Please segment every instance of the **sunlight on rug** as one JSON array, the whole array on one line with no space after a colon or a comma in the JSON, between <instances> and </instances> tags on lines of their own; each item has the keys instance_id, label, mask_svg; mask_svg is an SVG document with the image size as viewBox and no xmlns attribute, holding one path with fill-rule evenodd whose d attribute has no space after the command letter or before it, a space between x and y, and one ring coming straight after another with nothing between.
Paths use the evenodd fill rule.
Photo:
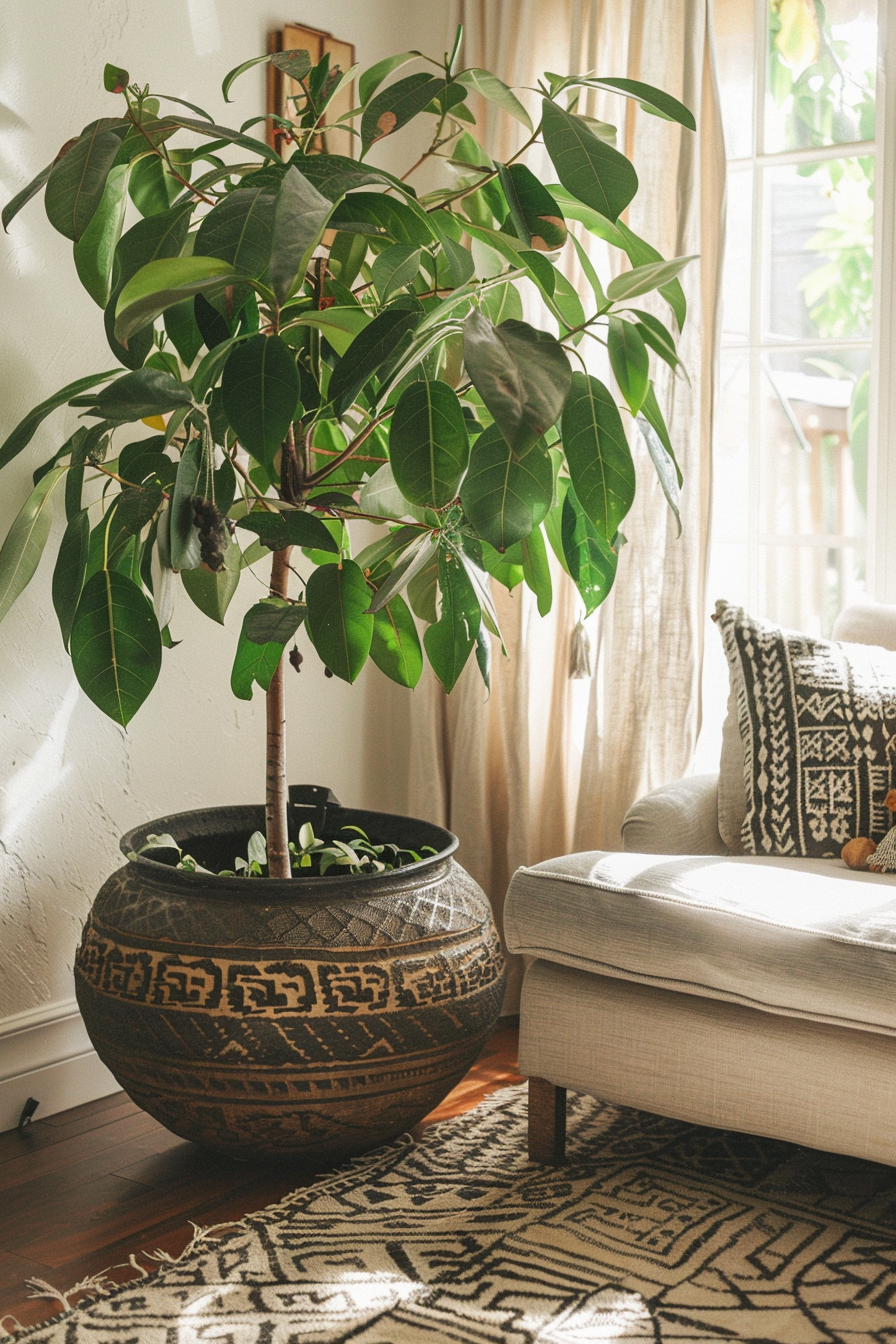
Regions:
<instances>
[{"instance_id":1,"label":"sunlight on rug","mask_svg":"<svg viewBox=\"0 0 896 1344\"><path fill-rule=\"evenodd\" d=\"M556 1170L527 1163L525 1147L526 1091L515 1087L487 1099L476 1110L429 1129L417 1145L406 1137L227 1229L199 1229L186 1253L151 1277L129 1282L13 1338L35 1344L342 1344L423 1344L428 1340L461 1344L588 1344L599 1341L737 1341L812 1344L896 1339L896 1170L744 1135L705 1129L576 1097L570 1099L569 1165Z\"/></svg>"}]
</instances>

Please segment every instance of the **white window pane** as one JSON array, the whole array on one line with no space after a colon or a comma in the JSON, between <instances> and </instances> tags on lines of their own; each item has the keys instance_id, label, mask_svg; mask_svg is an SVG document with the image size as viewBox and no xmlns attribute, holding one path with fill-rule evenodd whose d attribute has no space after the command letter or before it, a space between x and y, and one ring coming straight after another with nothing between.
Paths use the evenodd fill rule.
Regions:
<instances>
[{"instance_id":1,"label":"white window pane","mask_svg":"<svg viewBox=\"0 0 896 1344\"><path fill-rule=\"evenodd\" d=\"M748 531L747 501L749 497L750 446L749 434L750 416L749 358L746 354L724 349L720 360L718 393L714 431L713 479L713 536L728 541L735 538L746 539Z\"/></svg>"},{"instance_id":2,"label":"white window pane","mask_svg":"<svg viewBox=\"0 0 896 1344\"><path fill-rule=\"evenodd\" d=\"M751 257L752 186L753 173L748 169L731 171L728 175L725 250L722 286L722 332L724 341L745 341L749 334L751 281L752 272Z\"/></svg>"},{"instance_id":3,"label":"white window pane","mask_svg":"<svg viewBox=\"0 0 896 1344\"><path fill-rule=\"evenodd\" d=\"M773 544L759 547L759 584L758 611L788 628L824 637L830 636L836 616L844 606L865 597L865 546L823 546Z\"/></svg>"},{"instance_id":4,"label":"white window pane","mask_svg":"<svg viewBox=\"0 0 896 1344\"><path fill-rule=\"evenodd\" d=\"M754 6L747 0L713 0L713 18L716 62L726 153L729 159L749 157L752 152L752 134L754 79Z\"/></svg>"},{"instance_id":5,"label":"white window pane","mask_svg":"<svg viewBox=\"0 0 896 1344\"><path fill-rule=\"evenodd\" d=\"M767 169L765 176L768 262L766 285L767 336L779 339L836 339L866 337L870 331L872 296L873 158L834 159L823 163Z\"/></svg>"},{"instance_id":6,"label":"white window pane","mask_svg":"<svg viewBox=\"0 0 896 1344\"><path fill-rule=\"evenodd\" d=\"M765 152L869 140L874 137L874 81L877 53L877 7L873 0L826 0L824 7L813 0L768 0L768 83L765 111Z\"/></svg>"}]
</instances>

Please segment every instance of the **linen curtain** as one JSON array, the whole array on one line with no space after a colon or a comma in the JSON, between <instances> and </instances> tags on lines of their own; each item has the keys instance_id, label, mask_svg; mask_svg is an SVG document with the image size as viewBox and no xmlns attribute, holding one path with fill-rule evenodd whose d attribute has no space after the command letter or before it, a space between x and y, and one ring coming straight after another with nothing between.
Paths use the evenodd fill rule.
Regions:
<instances>
[{"instance_id":1,"label":"linen curtain","mask_svg":"<svg viewBox=\"0 0 896 1344\"><path fill-rule=\"evenodd\" d=\"M712 398L724 210L724 151L712 62L709 0L456 0L456 21L464 24L463 63L484 66L515 87L537 117L537 96L520 92L545 70L598 73L644 80L671 92L693 109L699 126L696 136L617 97L589 92L586 111L619 126L619 145L633 158L642 184L626 222L667 256L700 254L682 276L689 308L680 353L691 383L655 372L658 393L685 479L681 502L681 538L636 430L630 436L637 472L636 502L623 527L629 543L622 548L614 591L591 623L596 641L591 682L569 678L570 639L582 605L570 581L556 566L553 610L539 618L533 595L521 585L511 594L494 585L508 660L495 648L490 699L472 660L449 698L428 669L411 700L408 805L418 814L448 826L461 838L460 860L488 893L500 928L504 893L514 868L575 849L621 847L620 824L628 806L643 792L686 773L696 740L705 613L704 593L709 529ZM523 143L525 131L481 102L476 109L487 149L505 159ZM557 176L541 148L526 159L545 183ZM602 243L578 233L604 271L613 263ZM514 965L504 1010L514 1011L522 967Z\"/></svg>"}]
</instances>

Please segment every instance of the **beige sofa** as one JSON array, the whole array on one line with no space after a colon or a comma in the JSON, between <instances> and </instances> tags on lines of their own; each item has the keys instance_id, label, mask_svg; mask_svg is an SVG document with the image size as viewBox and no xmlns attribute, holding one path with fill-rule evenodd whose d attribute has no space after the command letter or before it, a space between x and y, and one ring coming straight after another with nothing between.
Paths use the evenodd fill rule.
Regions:
<instances>
[{"instance_id":1,"label":"beige sofa","mask_svg":"<svg viewBox=\"0 0 896 1344\"><path fill-rule=\"evenodd\" d=\"M535 1160L562 1161L566 1089L696 1123L750 1132L896 1165L896 877L852 872L838 860L731 856L719 835L717 778L701 775L654 792L631 808L623 828L626 852L578 854L518 870L511 883L504 915L508 947L529 959L521 1002L520 1067L530 1079L530 1153ZM845 610L835 628L835 638L896 649L896 609L864 606Z\"/></svg>"}]
</instances>

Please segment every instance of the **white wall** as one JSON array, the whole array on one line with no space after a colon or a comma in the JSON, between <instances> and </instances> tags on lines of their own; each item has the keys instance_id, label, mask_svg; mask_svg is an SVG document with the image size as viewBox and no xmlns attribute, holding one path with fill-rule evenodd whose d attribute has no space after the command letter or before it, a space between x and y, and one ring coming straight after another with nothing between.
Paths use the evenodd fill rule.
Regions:
<instances>
[{"instance_id":1,"label":"white wall","mask_svg":"<svg viewBox=\"0 0 896 1344\"><path fill-rule=\"evenodd\" d=\"M262 591L251 578L243 580L224 630L201 617L183 596L172 628L182 646L167 653L154 695L125 733L107 720L81 694L65 655L50 601L51 546L37 577L0 628L0 1035L25 1028L71 1012L71 960L89 904L102 880L118 864L117 836L133 825L171 810L263 798L263 704L237 702L229 691L229 674L241 613ZM442 55L450 0L311 0L279 10L260 0L35 0L0 6L0 195L4 202L53 157L62 143L96 115L111 115L116 101L102 90L102 64L111 60L157 91L188 98L232 126L264 109L264 76L253 70L234 86L235 105L224 108L219 85L226 70L265 49L266 33L286 21L303 21L355 42L362 67L392 52L415 47ZM33 405L78 375L114 366L103 338L101 314L76 279L68 244L46 221L41 198L35 198L1 238L0 441ZM371 668L354 688L324 677L319 664L309 656L299 678L289 673L290 779L330 784L346 803L389 805L397 791L378 749L364 746L364 726L373 714L388 758L402 714L401 694ZM77 425L72 411L60 411L44 424L27 452L0 476L0 537L4 535L30 487L30 474ZM379 161L388 167L403 138L414 135L410 128L381 148Z\"/></svg>"}]
</instances>

